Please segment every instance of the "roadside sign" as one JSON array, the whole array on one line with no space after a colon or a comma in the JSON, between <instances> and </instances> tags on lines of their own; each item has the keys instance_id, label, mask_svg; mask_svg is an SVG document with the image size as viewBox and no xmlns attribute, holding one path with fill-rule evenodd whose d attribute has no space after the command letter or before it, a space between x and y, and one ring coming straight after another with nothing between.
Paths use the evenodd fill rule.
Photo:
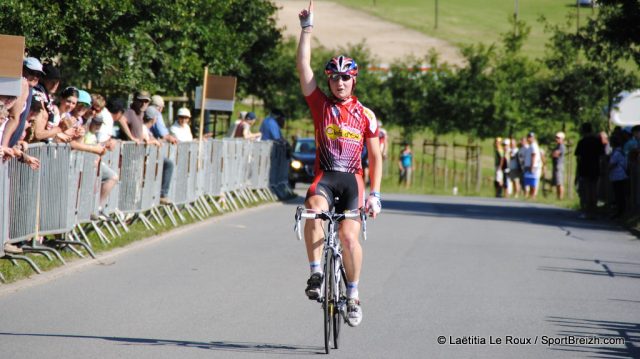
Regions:
<instances>
[{"instance_id":1,"label":"roadside sign","mask_svg":"<svg viewBox=\"0 0 640 359\"><path fill-rule=\"evenodd\" d=\"M21 92L21 84L23 60L25 45L25 38L22 36L0 35L0 59L0 95L11 96L20 96Z\"/></svg>"},{"instance_id":2,"label":"roadside sign","mask_svg":"<svg viewBox=\"0 0 640 359\"><path fill-rule=\"evenodd\" d=\"M233 112L235 101L235 94L237 82L237 78L232 76L223 76L209 75L206 82L206 90L204 104L204 109L208 110L229 112ZM196 87L195 104L197 109L201 108L202 98L202 86Z\"/></svg>"}]
</instances>

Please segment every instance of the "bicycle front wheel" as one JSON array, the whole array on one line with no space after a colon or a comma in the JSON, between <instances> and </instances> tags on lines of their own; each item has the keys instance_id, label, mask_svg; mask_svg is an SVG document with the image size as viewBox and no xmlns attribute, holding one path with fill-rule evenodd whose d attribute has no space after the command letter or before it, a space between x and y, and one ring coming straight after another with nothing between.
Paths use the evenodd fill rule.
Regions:
<instances>
[{"instance_id":1,"label":"bicycle front wheel","mask_svg":"<svg viewBox=\"0 0 640 359\"><path fill-rule=\"evenodd\" d=\"M334 283L332 287L334 291L333 297L339 301L334 305L334 309L332 317L333 325L333 330L334 348L339 349L339 337L343 320L341 309L346 311L346 307L340 305L346 296L346 278L345 273L340 261L336 260L337 261L332 261L333 265L338 267L338 269L332 268L332 276Z\"/></svg>"},{"instance_id":2,"label":"bicycle front wheel","mask_svg":"<svg viewBox=\"0 0 640 359\"><path fill-rule=\"evenodd\" d=\"M324 341L326 354L329 354L330 350L331 331L332 309L333 309L332 302L332 289L331 285L333 280L332 267L333 259L332 250L328 249L325 253L324 276L324 291L323 293L324 297L323 301Z\"/></svg>"}]
</instances>

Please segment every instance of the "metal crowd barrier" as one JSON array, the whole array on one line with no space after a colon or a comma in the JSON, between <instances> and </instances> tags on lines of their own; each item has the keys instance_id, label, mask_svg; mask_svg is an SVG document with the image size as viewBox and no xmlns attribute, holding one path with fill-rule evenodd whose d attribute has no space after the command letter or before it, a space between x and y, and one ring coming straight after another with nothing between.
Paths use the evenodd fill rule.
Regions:
<instances>
[{"instance_id":1,"label":"metal crowd barrier","mask_svg":"<svg viewBox=\"0 0 640 359\"><path fill-rule=\"evenodd\" d=\"M139 210L142 198L142 180L144 172L145 146L131 142L126 142L121 144L121 155L120 182L118 209L124 213L134 213Z\"/></svg>"},{"instance_id":2,"label":"metal crowd barrier","mask_svg":"<svg viewBox=\"0 0 640 359\"><path fill-rule=\"evenodd\" d=\"M9 199L10 195L9 180L9 173L8 164L0 161L0 187L1 191L0 196L0 244L0 257L4 255L4 244L9 238Z\"/></svg>"},{"instance_id":3,"label":"metal crowd barrier","mask_svg":"<svg viewBox=\"0 0 640 359\"><path fill-rule=\"evenodd\" d=\"M160 194L165 157L175 164L167 199L173 204L164 207L172 222L176 224L171 211L175 210L180 218L184 220L179 211L186 209L194 217L202 218L206 213L212 211L211 204L219 210L237 209L259 198L274 199L272 189L280 195L282 183L287 184L287 163L285 146L279 143L224 139L182 143L159 147L139 145L132 142L122 142L102 157L87 152L73 151L67 144L31 144L28 154L41 160L41 168L36 171L15 160L0 165L0 185L3 189L0 198L0 244L22 242L39 236L64 235L63 239L56 237L58 244L82 244L93 257L89 242L82 225L93 228L103 242L108 242L106 235L102 233L96 219L99 212L101 182L100 161L117 173L119 178L102 209L102 213L116 217L126 230L123 213L142 219L146 226L152 225L143 213L150 212L159 223L165 221L159 215ZM111 235L119 234L116 224L103 224ZM9 255L0 248L0 258L22 259ZM81 243L76 229L80 232L86 243ZM65 241L66 236L77 241ZM34 245L31 250L43 249Z\"/></svg>"},{"instance_id":4,"label":"metal crowd barrier","mask_svg":"<svg viewBox=\"0 0 640 359\"><path fill-rule=\"evenodd\" d=\"M108 151L102 158L102 162L115 172L118 176L120 182L120 165L121 146L117 145L112 151ZM119 198L120 187L120 183L118 185L114 186L104 206L103 211L105 214L110 215L114 213L119 210L118 204Z\"/></svg>"},{"instance_id":5,"label":"metal crowd barrier","mask_svg":"<svg viewBox=\"0 0 640 359\"><path fill-rule=\"evenodd\" d=\"M66 145L51 144L45 147L41 147L40 192L39 234L43 235L63 233L69 232L73 227L75 223L75 202L70 202L72 189L71 183L78 183L69 181L71 179L70 174L69 167L71 152L70 147Z\"/></svg>"}]
</instances>

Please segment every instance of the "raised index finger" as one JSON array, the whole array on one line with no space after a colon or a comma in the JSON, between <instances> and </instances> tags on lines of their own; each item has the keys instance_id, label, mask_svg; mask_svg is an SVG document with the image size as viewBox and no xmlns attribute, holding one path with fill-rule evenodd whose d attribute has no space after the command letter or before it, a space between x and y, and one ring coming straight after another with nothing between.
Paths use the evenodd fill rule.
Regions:
<instances>
[{"instance_id":1,"label":"raised index finger","mask_svg":"<svg viewBox=\"0 0 640 359\"><path fill-rule=\"evenodd\" d=\"M313 10L313 0L310 0L309 6L308 10L310 14Z\"/></svg>"}]
</instances>

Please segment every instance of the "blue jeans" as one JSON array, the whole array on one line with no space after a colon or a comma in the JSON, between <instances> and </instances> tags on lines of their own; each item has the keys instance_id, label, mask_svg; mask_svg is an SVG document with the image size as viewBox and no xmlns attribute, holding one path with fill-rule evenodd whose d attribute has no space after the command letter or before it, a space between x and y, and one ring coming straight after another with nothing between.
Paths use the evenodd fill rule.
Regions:
<instances>
[{"instance_id":1,"label":"blue jeans","mask_svg":"<svg viewBox=\"0 0 640 359\"><path fill-rule=\"evenodd\" d=\"M164 156L163 161L163 165L161 189L161 194L160 192L161 197L167 197L170 187L171 180L174 168L174 162Z\"/></svg>"}]
</instances>

